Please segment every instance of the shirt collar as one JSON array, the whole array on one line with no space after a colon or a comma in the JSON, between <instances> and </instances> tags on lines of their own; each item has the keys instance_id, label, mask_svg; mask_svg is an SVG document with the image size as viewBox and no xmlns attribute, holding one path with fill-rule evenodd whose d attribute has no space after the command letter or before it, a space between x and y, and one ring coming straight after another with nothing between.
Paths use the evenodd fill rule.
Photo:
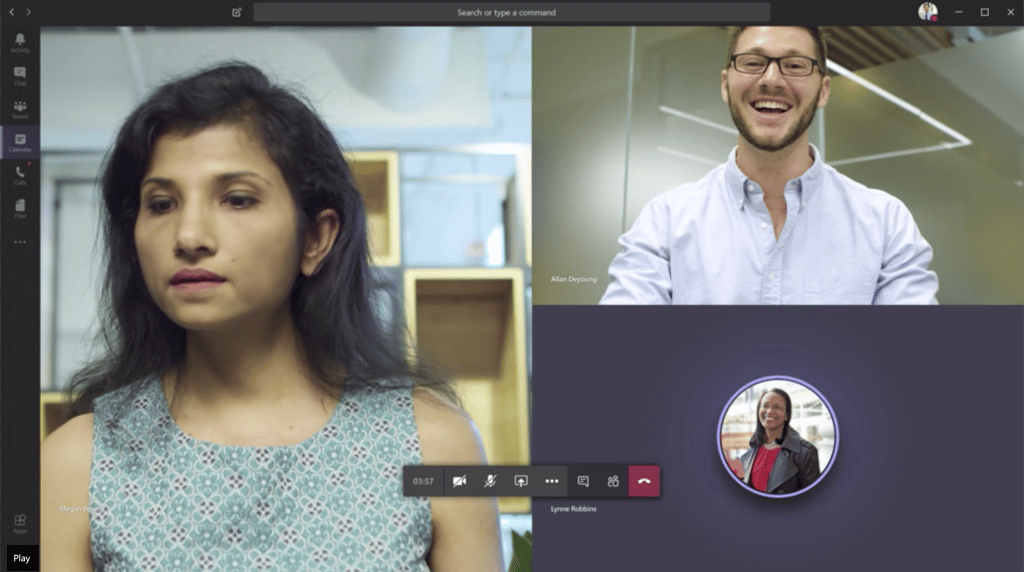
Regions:
<instances>
[{"instance_id":1,"label":"shirt collar","mask_svg":"<svg viewBox=\"0 0 1024 572\"><path fill-rule=\"evenodd\" d=\"M738 209L742 210L751 193L759 190L758 184L751 180L741 171L736 163L736 155L738 147L734 147L729 155L726 166L726 182L731 194L735 200ZM812 166L799 177L794 180L801 211L809 199L820 186L823 179L824 166L820 153L814 145L810 145L814 160Z\"/></svg>"},{"instance_id":2,"label":"shirt collar","mask_svg":"<svg viewBox=\"0 0 1024 572\"><path fill-rule=\"evenodd\" d=\"M796 430L789 426L787 428L786 435L781 446L781 447L794 452L799 452L801 447L800 444L802 438Z\"/></svg>"}]
</instances>

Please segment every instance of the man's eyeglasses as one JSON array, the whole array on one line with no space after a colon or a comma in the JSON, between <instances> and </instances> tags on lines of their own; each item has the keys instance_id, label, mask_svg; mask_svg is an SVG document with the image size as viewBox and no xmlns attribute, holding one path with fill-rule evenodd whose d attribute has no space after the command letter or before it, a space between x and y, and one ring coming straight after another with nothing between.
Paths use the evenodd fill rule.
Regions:
<instances>
[{"instance_id":1,"label":"man's eyeglasses","mask_svg":"<svg viewBox=\"0 0 1024 572\"><path fill-rule=\"evenodd\" d=\"M781 73L786 76L795 77L805 77L811 75L818 64L817 60L804 56L769 57L758 53L741 53L732 56L731 63L735 70L741 73L753 75L761 75L773 61L778 63Z\"/></svg>"}]
</instances>

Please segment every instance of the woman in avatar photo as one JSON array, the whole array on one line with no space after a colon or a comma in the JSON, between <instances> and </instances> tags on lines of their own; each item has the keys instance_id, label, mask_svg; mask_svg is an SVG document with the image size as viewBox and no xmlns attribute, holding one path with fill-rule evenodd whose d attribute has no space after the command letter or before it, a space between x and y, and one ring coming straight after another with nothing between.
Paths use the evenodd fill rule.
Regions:
<instances>
[{"instance_id":1,"label":"woman in avatar photo","mask_svg":"<svg viewBox=\"0 0 1024 572\"><path fill-rule=\"evenodd\" d=\"M770 494L787 494L799 491L813 484L820 476L818 452L814 445L804 439L788 424L792 414L792 404L789 395L781 389L770 389L759 397L756 412L757 427L749 442L750 448L742 455L743 482L758 491Z\"/></svg>"}]
</instances>

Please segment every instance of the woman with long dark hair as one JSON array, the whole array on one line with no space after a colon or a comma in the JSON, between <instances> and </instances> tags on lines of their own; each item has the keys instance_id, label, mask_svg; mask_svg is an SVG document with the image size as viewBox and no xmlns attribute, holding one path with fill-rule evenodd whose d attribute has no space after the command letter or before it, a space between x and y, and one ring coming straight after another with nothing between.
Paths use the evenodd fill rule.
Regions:
<instances>
[{"instance_id":1,"label":"woman with long dark hair","mask_svg":"<svg viewBox=\"0 0 1024 572\"><path fill-rule=\"evenodd\" d=\"M71 419L42 444L41 563L45 570L428 570L500 570L501 562L496 502L492 499L403 497L400 467L415 464L462 465L485 463L479 436L448 385L418 365L400 336L390 335L374 312L364 207L336 140L309 105L250 65L231 62L161 86L126 119L108 159L102 181L106 263L102 338L107 352L73 377Z\"/></svg>"},{"instance_id":2,"label":"woman with long dark hair","mask_svg":"<svg viewBox=\"0 0 1024 572\"><path fill-rule=\"evenodd\" d=\"M789 494L803 489L814 483L820 476L818 453L814 445L803 439L789 424L792 414L792 404L789 395L783 390L773 388L762 394L757 403L756 416L757 427L749 442L750 448L741 458L743 470L743 482L756 490L771 494Z\"/></svg>"}]
</instances>

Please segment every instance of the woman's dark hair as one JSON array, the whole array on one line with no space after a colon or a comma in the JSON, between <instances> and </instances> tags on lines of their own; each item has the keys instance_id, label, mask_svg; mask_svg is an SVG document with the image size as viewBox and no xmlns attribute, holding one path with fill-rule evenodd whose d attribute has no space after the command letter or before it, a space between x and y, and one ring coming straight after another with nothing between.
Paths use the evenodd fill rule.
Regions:
<instances>
[{"instance_id":1,"label":"woman's dark hair","mask_svg":"<svg viewBox=\"0 0 1024 572\"><path fill-rule=\"evenodd\" d=\"M775 393L779 395L784 399L786 406L786 418L784 424L783 430L778 442L784 441L788 430L792 409L792 405L790 397L784 390L773 388L764 392L759 398L755 412L755 416L757 427L749 442L751 447L759 447L767 442L767 437L766 430L761 422L759 412L762 401L769 393Z\"/></svg>"},{"instance_id":2,"label":"woman's dark hair","mask_svg":"<svg viewBox=\"0 0 1024 572\"><path fill-rule=\"evenodd\" d=\"M410 360L411 353L401 332L388 332L373 308L372 294L376 279L369 262L365 208L342 152L332 133L303 97L271 81L263 72L247 63L228 62L160 86L127 117L107 158L102 180L106 278L102 293L100 345L104 355L73 375L69 390L74 397L68 416L89 412L96 397L162 372L181 362L185 353L185 330L170 320L156 305L144 284L134 238L134 228L140 205L140 184L148 167L156 140L168 131L188 135L214 125L227 124L241 127L260 143L284 176L297 207L300 245L320 211L331 208L339 214L340 228L336 241L313 276L299 276L291 292L291 314L302 341L309 366L323 389L339 396L343 385L402 386L429 385L456 403L450 386L430 373L421 362Z\"/></svg>"}]
</instances>

